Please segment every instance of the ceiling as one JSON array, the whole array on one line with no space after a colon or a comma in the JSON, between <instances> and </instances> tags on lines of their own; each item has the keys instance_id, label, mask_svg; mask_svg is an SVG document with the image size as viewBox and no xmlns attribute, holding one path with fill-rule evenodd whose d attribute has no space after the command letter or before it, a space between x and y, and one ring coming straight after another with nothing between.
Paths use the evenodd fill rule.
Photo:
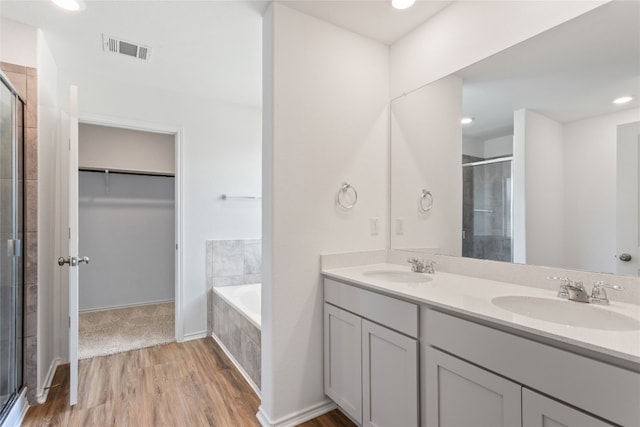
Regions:
<instances>
[{"instance_id":1,"label":"ceiling","mask_svg":"<svg viewBox=\"0 0 640 427\"><path fill-rule=\"evenodd\" d=\"M474 118L473 124L463 128L464 136L481 139L488 139L513 133L513 112L518 109L529 108L561 123L568 122L640 106L640 1L622 1L609 3L566 23L466 68L455 74L463 78L463 114ZM612 104L613 99L625 95L632 95L636 98L630 103L622 105Z\"/></svg>"},{"instance_id":2,"label":"ceiling","mask_svg":"<svg viewBox=\"0 0 640 427\"><path fill-rule=\"evenodd\" d=\"M390 0L284 0L279 2L289 7L334 24L338 26L388 45L393 44L405 35L452 3L454 1L419 0L410 8L402 10L397 10L392 7Z\"/></svg>"},{"instance_id":3,"label":"ceiling","mask_svg":"<svg viewBox=\"0 0 640 427\"><path fill-rule=\"evenodd\" d=\"M57 7L48 0L0 0L0 16L42 29L59 68L73 76L86 73L115 82L122 82L257 107L262 103L262 15L269 1L220 0L202 1L177 0L171 1L115 1L85 0L85 9L78 12L68 12ZM283 2L288 6L389 45L452 2L419 0L412 8L402 11L394 10L388 0L351 0L345 1L300 0ZM150 61L146 62L120 55L109 54L102 50L102 33L124 40L150 46L152 50Z\"/></svg>"}]
</instances>

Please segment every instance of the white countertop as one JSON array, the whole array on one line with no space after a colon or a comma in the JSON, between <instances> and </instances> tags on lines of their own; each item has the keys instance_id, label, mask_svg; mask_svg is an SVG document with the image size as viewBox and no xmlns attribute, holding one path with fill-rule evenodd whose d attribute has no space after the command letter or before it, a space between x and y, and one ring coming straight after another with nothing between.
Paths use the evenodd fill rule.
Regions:
<instances>
[{"instance_id":1,"label":"white countertop","mask_svg":"<svg viewBox=\"0 0 640 427\"><path fill-rule=\"evenodd\" d=\"M362 287L437 307L464 314L512 328L541 336L640 364L640 330L625 331L593 329L567 325L536 319L508 311L495 305L491 302L493 298L503 296L523 296L563 300L558 299L555 292L536 288L436 271L431 281L420 283L403 283L377 279L363 273L376 270L410 272L409 267L384 263L323 270L322 274L327 277L356 284ZM605 310L625 315L640 320L640 306L612 301L609 306L590 305L596 310ZM567 300L566 304L581 304Z\"/></svg>"}]
</instances>

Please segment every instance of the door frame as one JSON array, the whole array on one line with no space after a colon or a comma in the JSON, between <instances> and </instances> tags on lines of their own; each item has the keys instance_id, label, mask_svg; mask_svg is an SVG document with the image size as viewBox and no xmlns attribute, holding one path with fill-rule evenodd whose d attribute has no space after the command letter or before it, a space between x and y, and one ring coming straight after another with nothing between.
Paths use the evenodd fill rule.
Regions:
<instances>
[{"instance_id":1,"label":"door frame","mask_svg":"<svg viewBox=\"0 0 640 427\"><path fill-rule=\"evenodd\" d=\"M79 124L89 124L156 133L174 135L174 156L175 180L174 184L175 192L175 224L174 228L175 236L175 292L175 338L177 342L184 342L184 312L183 308L184 302L184 261L183 257L184 251L183 237L184 239L183 208L184 195L183 190L183 158L184 128L180 127L122 118L91 114L79 113Z\"/></svg>"}]
</instances>

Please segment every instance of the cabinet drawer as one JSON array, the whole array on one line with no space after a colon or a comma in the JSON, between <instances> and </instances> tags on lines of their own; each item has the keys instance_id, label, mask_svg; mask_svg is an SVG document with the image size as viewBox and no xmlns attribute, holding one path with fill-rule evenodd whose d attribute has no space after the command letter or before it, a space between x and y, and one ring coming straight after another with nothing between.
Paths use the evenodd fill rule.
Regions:
<instances>
[{"instance_id":1,"label":"cabinet drawer","mask_svg":"<svg viewBox=\"0 0 640 427\"><path fill-rule=\"evenodd\" d=\"M425 337L428 345L439 348L534 389L589 412L624 426L640 426L640 374L612 365L515 335L436 311L428 309L422 319Z\"/></svg>"},{"instance_id":2,"label":"cabinet drawer","mask_svg":"<svg viewBox=\"0 0 640 427\"><path fill-rule=\"evenodd\" d=\"M419 309L418 305L410 303L329 279L324 279L324 300L329 303L395 330L412 337L418 338L418 317Z\"/></svg>"}]
</instances>

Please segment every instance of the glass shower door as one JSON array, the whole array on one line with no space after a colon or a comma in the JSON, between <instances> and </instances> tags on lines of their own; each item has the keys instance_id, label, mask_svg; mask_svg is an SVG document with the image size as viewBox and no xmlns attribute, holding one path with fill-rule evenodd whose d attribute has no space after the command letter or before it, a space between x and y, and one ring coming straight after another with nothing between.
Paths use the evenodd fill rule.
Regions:
<instances>
[{"instance_id":1,"label":"glass shower door","mask_svg":"<svg viewBox=\"0 0 640 427\"><path fill-rule=\"evenodd\" d=\"M24 108L21 100L2 82L0 86L0 422L10 403L17 395L22 385L22 373L23 291L23 265L22 261L23 221L23 125Z\"/></svg>"},{"instance_id":2,"label":"glass shower door","mask_svg":"<svg viewBox=\"0 0 640 427\"><path fill-rule=\"evenodd\" d=\"M511 157L463 164L463 232L462 255L466 257L500 261L512 261L512 210L512 174Z\"/></svg>"}]
</instances>

